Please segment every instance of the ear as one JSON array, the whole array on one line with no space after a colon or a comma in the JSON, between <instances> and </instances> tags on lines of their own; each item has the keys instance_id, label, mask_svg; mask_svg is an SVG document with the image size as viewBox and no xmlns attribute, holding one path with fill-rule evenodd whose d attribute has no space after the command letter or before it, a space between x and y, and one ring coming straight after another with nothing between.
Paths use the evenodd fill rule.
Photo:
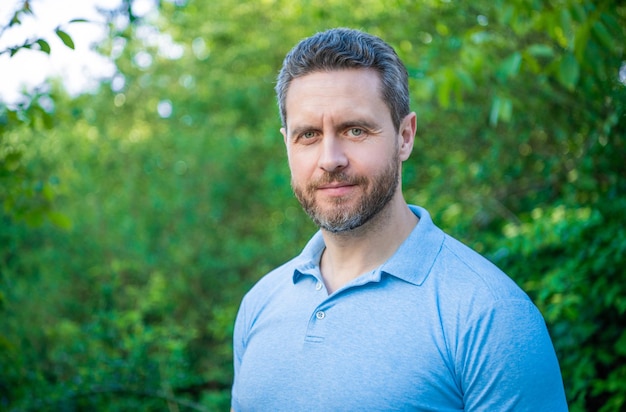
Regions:
<instances>
[{"instance_id":1,"label":"ear","mask_svg":"<svg viewBox=\"0 0 626 412\"><path fill-rule=\"evenodd\" d=\"M280 127L280 132L283 136L284 142L287 147L287 133L285 128L283 126L281 129Z\"/></svg>"},{"instance_id":2,"label":"ear","mask_svg":"<svg viewBox=\"0 0 626 412\"><path fill-rule=\"evenodd\" d=\"M408 159L413 149L414 141L416 132L417 122L417 117L415 112L410 112L403 120L400 126L399 133L400 142L400 146L399 155L402 162Z\"/></svg>"}]
</instances>

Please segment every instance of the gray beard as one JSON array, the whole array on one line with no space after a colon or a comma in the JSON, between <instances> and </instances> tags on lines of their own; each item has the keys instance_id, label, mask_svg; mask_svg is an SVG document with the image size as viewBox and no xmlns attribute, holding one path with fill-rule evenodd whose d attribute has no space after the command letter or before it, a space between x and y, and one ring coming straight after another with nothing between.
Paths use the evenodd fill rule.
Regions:
<instances>
[{"instance_id":1,"label":"gray beard","mask_svg":"<svg viewBox=\"0 0 626 412\"><path fill-rule=\"evenodd\" d=\"M366 223L383 210L393 197L399 182L399 166L395 157L385 170L371 181L363 177L351 178L342 172L327 173L318 181L309 185L304 189L296 186L292 179L292 188L294 193L304 210L318 227L332 233L346 232L357 228ZM318 206L315 200L315 191L318 186L332 182L356 184L366 187L371 187L371 192L364 195L358 205L352 209L347 208L343 199L338 198L335 202L335 209L325 212Z\"/></svg>"}]
</instances>

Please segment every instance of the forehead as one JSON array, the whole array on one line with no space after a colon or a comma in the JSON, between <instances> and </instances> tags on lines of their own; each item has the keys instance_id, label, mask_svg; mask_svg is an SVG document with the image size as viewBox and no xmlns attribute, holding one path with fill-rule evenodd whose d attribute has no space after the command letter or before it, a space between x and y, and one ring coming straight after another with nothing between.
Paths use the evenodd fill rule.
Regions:
<instances>
[{"instance_id":1,"label":"forehead","mask_svg":"<svg viewBox=\"0 0 626 412\"><path fill-rule=\"evenodd\" d=\"M356 91L371 92L378 94L381 92L381 82L379 73L372 69L347 69L323 71L315 71L299 77L294 78L290 83L286 96L286 100L289 100L290 95L297 94L310 88L315 89L319 92L334 92L335 94L352 93Z\"/></svg>"},{"instance_id":2,"label":"forehead","mask_svg":"<svg viewBox=\"0 0 626 412\"><path fill-rule=\"evenodd\" d=\"M286 94L285 105L287 116L287 123L306 117L321 115L339 115L343 113L360 112L364 114L373 115L389 114L389 110L382 98L382 90L380 76L378 72L372 69L345 69L347 70L324 71L318 71L293 79Z\"/></svg>"}]
</instances>

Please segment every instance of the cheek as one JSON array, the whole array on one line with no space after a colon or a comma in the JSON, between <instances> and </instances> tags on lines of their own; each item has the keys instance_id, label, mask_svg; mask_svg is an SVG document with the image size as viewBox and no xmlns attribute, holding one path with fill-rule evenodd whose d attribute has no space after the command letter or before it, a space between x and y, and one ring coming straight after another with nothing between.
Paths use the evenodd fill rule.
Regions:
<instances>
[{"instance_id":1,"label":"cheek","mask_svg":"<svg viewBox=\"0 0 626 412\"><path fill-rule=\"evenodd\" d=\"M314 158L313 153L295 150L288 150L287 155L289 168L293 177L299 176L304 177L313 173L316 167L317 163Z\"/></svg>"},{"instance_id":2,"label":"cheek","mask_svg":"<svg viewBox=\"0 0 626 412\"><path fill-rule=\"evenodd\" d=\"M289 156L288 161L291 177L292 182L297 184L301 184L307 179L303 164L298 158L293 156Z\"/></svg>"},{"instance_id":3,"label":"cheek","mask_svg":"<svg viewBox=\"0 0 626 412\"><path fill-rule=\"evenodd\" d=\"M287 157L288 165L292 174L294 173L294 169L297 163L296 161L296 157L292 151L287 147L287 153L286 151Z\"/></svg>"},{"instance_id":4,"label":"cheek","mask_svg":"<svg viewBox=\"0 0 626 412\"><path fill-rule=\"evenodd\" d=\"M357 160L352 162L353 166L362 172L371 173L381 169L386 168L390 161L395 157L397 158L397 152L392 148L385 146L384 147L380 146L370 150L362 151L356 158Z\"/></svg>"}]
</instances>

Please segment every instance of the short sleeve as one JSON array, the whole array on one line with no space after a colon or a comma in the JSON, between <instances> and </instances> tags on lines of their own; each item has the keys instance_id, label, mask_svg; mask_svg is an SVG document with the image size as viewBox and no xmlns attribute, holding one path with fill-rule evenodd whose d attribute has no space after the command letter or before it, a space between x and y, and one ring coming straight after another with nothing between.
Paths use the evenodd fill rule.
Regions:
<instances>
[{"instance_id":1,"label":"short sleeve","mask_svg":"<svg viewBox=\"0 0 626 412\"><path fill-rule=\"evenodd\" d=\"M233 360L234 376L231 394L231 411L239 411L240 409L238 402L237 389L237 379L244 351L245 351L245 335L244 331L245 327L245 299L244 299L237 314L234 326L233 337Z\"/></svg>"},{"instance_id":2,"label":"short sleeve","mask_svg":"<svg viewBox=\"0 0 626 412\"><path fill-rule=\"evenodd\" d=\"M457 372L461 378L465 407L465 411L546 411L555 412L568 410L558 361L543 318L538 310L530 301L521 299L502 299L476 313L462 335L461 355L457 359Z\"/></svg>"}]
</instances>

